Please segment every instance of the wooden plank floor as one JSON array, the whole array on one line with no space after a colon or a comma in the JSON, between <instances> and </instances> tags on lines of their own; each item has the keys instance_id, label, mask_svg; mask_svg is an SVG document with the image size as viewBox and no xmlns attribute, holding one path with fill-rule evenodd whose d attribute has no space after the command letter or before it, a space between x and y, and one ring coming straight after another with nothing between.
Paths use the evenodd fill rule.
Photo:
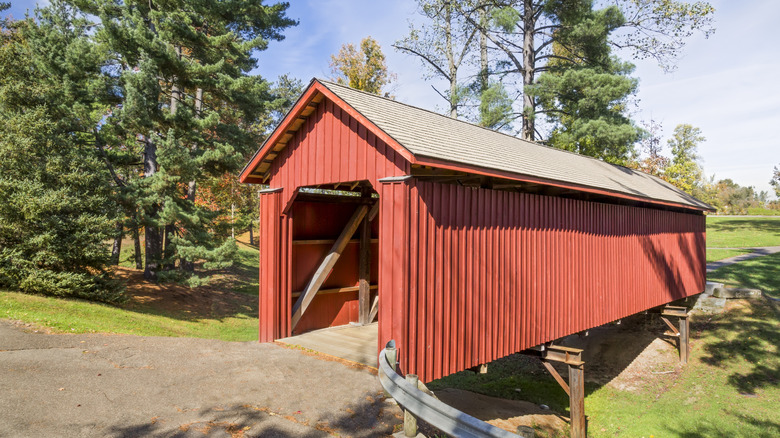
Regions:
<instances>
[{"instance_id":1,"label":"wooden plank floor","mask_svg":"<svg viewBox=\"0 0 780 438\"><path fill-rule=\"evenodd\" d=\"M378 323L373 323L364 326L350 325L321 329L286 338L281 339L277 341L290 345L294 345L373 367L377 366Z\"/></svg>"}]
</instances>

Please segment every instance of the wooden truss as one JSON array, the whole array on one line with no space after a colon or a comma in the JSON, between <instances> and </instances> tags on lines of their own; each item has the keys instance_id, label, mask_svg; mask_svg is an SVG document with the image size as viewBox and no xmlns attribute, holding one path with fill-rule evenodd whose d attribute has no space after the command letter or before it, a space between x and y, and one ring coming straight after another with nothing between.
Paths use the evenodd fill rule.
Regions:
<instances>
[{"instance_id":1,"label":"wooden truss","mask_svg":"<svg viewBox=\"0 0 780 438\"><path fill-rule=\"evenodd\" d=\"M298 297L292 309L291 327L293 331L317 293L333 293L355 291L355 287L328 289L320 289L328 277L352 237L360 227L359 248L360 259L359 266L359 284L357 288L359 297L359 323L364 324L371 322L378 312L378 293L372 303L370 299L371 292L376 286L370 285L371 235L371 222L378 213L379 203L374 201L373 206L366 204L359 205L336 240L320 264L304 290L292 295Z\"/></svg>"}]
</instances>

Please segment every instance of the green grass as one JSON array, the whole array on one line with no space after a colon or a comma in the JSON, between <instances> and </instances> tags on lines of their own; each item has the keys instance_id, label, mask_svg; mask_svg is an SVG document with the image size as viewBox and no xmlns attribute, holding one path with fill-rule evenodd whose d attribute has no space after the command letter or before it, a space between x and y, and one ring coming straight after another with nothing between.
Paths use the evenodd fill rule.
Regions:
<instances>
[{"instance_id":1,"label":"green grass","mask_svg":"<svg viewBox=\"0 0 780 438\"><path fill-rule=\"evenodd\" d=\"M732 286L739 286L759 289L773 296L780 297L780 253L776 253L771 255L763 256L752 259L732 265L723 267L708 274L708 280L722 283Z\"/></svg>"},{"instance_id":2,"label":"green grass","mask_svg":"<svg viewBox=\"0 0 780 438\"><path fill-rule=\"evenodd\" d=\"M780 216L780 210L776 209L758 208L748 208L747 213L748 211L748 215L774 216Z\"/></svg>"},{"instance_id":3,"label":"green grass","mask_svg":"<svg viewBox=\"0 0 780 438\"><path fill-rule=\"evenodd\" d=\"M763 299L747 302L725 314L696 319L692 325L692 357L681 373L661 389L634 392L620 391L608 386L602 387L587 396L585 409L591 418L590 431L593 437L619 436L632 437L774 437L780 435L780 385L780 363L778 347L780 332L778 313Z\"/></svg>"},{"instance_id":4,"label":"green grass","mask_svg":"<svg viewBox=\"0 0 780 438\"><path fill-rule=\"evenodd\" d=\"M780 217L743 218L735 217L723 217L707 216L707 247L712 248L743 248L773 246L780 246Z\"/></svg>"},{"instance_id":5,"label":"green grass","mask_svg":"<svg viewBox=\"0 0 780 438\"><path fill-rule=\"evenodd\" d=\"M708 249L706 252L706 259L707 263L713 262L740 255L745 254L752 252L751 250L747 249Z\"/></svg>"},{"instance_id":6,"label":"green grass","mask_svg":"<svg viewBox=\"0 0 780 438\"><path fill-rule=\"evenodd\" d=\"M75 299L36 296L8 291L0 291L0 317L30 323L47 328L53 332L84 333L97 332L151 336L192 337L233 341L249 341L257 339L258 324L257 319L258 313L257 300L243 299L230 301L230 310L218 314L211 310L197 315L180 311L165 311L152 304L127 304L116 306ZM240 243L236 263L228 270L230 275L229 281L222 277L215 280L216 287L231 288L235 292L256 297L258 289L258 250ZM134 268L132 245L124 244L122 254L122 266Z\"/></svg>"},{"instance_id":7,"label":"green grass","mask_svg":"<svg viewBox=\"0 0 780 438\"><path fill-rule=\"evenodd\" d=\"M48 328L55 332L78 333L113 333L152 336L192 337L233 341L248 341L257 339L257 309L252 307L228 316L209 318L190 318L184 315L164 314L150 309L134 310L80 300L35 296L14 292L0 291L0 317L30 323Z\"/></svg>"},{"instance_id":8,"label":"green grass","mask_svg":"<svg viewBox=\"0 0 780 438\"><path fill-rule=\"evenodd\" d=\"M743 302L725 314L713 316L705 315L694 319L691 324L692 348L688 364L677 373L644 377L638 390L621 390L609 385L586 382L586 414L589 419L589 437L774 437L780 434L780 327L779 312L765 299ZM526 400L537 404L546 403L553 412L568 416L568 397L536 359L513 355L488 364L488 373L483 375L465 371L432 382L428 385L432 390L453 387L502 398ZM568 431L561 431L560 437L568 436ZM585 371L587 377L589 366L586 362Z\"/></svg>"}]
</instances>

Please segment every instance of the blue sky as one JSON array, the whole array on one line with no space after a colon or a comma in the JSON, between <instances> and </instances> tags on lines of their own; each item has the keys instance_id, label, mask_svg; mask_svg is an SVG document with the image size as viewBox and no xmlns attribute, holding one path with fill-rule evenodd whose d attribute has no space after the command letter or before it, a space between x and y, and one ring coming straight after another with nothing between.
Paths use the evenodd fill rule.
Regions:
<instances>
[{"instance_id":1,"label":"blue sky","mask_svg":"<svg viewBox=\"0 0 780 438\"><path fill-rule=\"evenodd\" d=\"M707 139L699 148L705 172L719 179L730 178L742 185L748 185L773 193L769 182L773 166L780 165L780 91L780 38L777 21L780 16L780 3L774 0L722 1L713 0L716 11L716 33L707 39L696 35L690 39L674 73L664 74L653 62L638 62L634 76L639 78L638 106L633 116L635 120L654 119L663 123L665 136L669 136L675 125L685 122L699 127ZM423 68L417 60L392 49L391 44L405 35L409 19L419 21L414 0L396 0L389 2L357 0L292 0L288 15L300 21L300 25L285 31L285 41L272 43L268 50L260 54L258 73L269 79L288 73L307 82L313 77L330 77L329 58L346 42L357 43L368 34L380 42L385 52L389 69L398 75L393 93L399 101L434 110L442 110L443 101L423 78ZM11 1L13 14L20 18L35 1Z\"/></svg>"}]
</instances>

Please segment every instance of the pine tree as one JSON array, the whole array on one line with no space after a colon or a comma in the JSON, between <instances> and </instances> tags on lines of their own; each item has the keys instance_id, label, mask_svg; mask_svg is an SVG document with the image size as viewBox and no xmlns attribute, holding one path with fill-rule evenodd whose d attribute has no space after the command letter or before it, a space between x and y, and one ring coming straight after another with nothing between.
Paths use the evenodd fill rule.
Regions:
<instances>
[{"instance_id":1,"label":"pine tree","mask_svg":"<svg viewBox=\"0 0 780 438\"><path fill-rule=\"evenodd\" d=\"M202 261L206 270L229 265L236 247L216 222L220 214L197 202L198 186L209 180L240 169L244 158L259 142L259 136L250 129L251 124L265 113L268 101L272 99L269 84L258 76L247 75L257 64L254 53L265 48L270 40L279 40L283 29L295 23L285 16L287 3L264 5L261 0L208 2L184 0L170 2L86 0L72 2L101 21L93 38L109 50L115 62L105 71L114 77L122 100L106 117L101 128L112 135L105 137L109 149L126 148L141 157L143 177L128 181L137 206L145 237L145 278L153 280L163 277L188 278L194 286L201 279L193 274L195 262Z\"/></svg>"},{"instance_id":2,"label":"pine tree","mask_svg":"<svg viewBox=\"0 0 780 438\"><path fill-rule=\"evenodd\" d=\"M108 175L96 152L89 132L99 121L104 108L101 103L111 92L101 73L107 53L90 42L90 26L87 20L56 0L47 8L36 11L36 18L4 24L9 27L2 32L0 50L0 194L3 200L0 204L0 286L32 293L78 297L111 302L121 299L121 290L112 282L106 269L109 255L105 241L111 236L115 202Z\"/></svg>"},{"instance_id":3,"label":"pine tree","mask_svg":"<svg viewBox=\"0 0 780 438\"><path fill-rule=\"evenodd\" d=\"M639 139L640 131L625 114L627 99L636 92L638 81L628 76L633 71L633 65L621 61L611 54L608 35L623 24L624 18L615 6L595 11L584 1L579 8L571 8L565 3L549 10L548 14L556 16L559 24L552 47L552 57L535 85L527 88L527 93L537 100L540 108L535 113L545 113L552 127L548 143L552 146L599 158L609 162L625 164L631 154L633 143Z\"/></svg>"}]
</instances>

